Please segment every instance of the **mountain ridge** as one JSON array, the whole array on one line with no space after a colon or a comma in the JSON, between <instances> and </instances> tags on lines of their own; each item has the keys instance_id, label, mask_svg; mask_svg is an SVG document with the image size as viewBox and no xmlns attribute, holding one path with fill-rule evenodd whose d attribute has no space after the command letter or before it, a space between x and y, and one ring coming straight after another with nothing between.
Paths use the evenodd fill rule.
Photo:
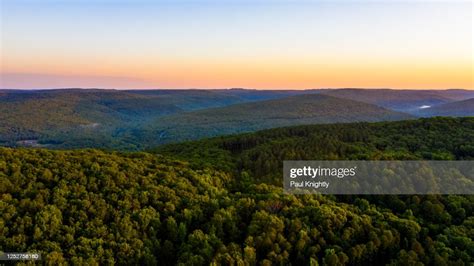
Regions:
<instances>
[{"instance_id":1,"label":"mountain ridge","mask_svg":"<svg viewBox=\"0 0 474 266\"><path fill-rule=\"evenodd\" d=\"M469 116L474 116L474 98L453 102L451 102L420 110L419 114L422 116L456 116L460 117Z\"/></svg>"},{"instance_id":2,"label":"mountain ridge","mask_svg":"<svg viewBox=\"0 0 474 266\"><path fill-rule=\"evenodd\" d=\"M408 114L393 111L370 104L319 94L309 94L307 95L290 96L283 98L254 102L231 105L226 107L214 108L182 113L159 118L148 129L167 133L168 137L175 136L181 140L187 140L218 135L222 135L253 131L267 128L306 124L335 123L365 121L385 121L409 119L415 118Z\"/></svg>"}]
</instances>

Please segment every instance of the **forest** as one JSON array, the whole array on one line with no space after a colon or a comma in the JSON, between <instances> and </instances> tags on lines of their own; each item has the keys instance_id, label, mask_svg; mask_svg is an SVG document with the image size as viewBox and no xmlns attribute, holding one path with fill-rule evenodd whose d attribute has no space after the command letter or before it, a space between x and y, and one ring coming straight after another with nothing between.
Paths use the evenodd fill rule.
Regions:
<instances>
[{"instance_id":1,"label":"forest","mask_svg":"<svg viewBox=\"0 0 474 266\"><path fill-rule=\"evenodd\" d=\"M284 159L347 160L472 160L474 156L474 118L431 118L393 122L338 124L289 127L163 146L143 152L123 152L92 149L58 150L15 148L0 148L0 251L40 251L44 264L99 265L127 264L154 265L398 265L471 265L474 260L474 197L470 195L409 195L391 196L293 195L283 192L281 185L281 166Z\"/></svg>"},{"instance_id":2,"label":"forest","mask_svg":"<svg viewBox=\"0 0 474 266\"><path fill-rule=\"evenodd\" d=\"M39 147L51 149L67 149L90 148L130 151L138 151L152 148L158 145L254 131L271 128L310 124L389 121L414 119L418 117L445 116L474 116L473 106L474 92L467 90L412 90L364 89L267 90L232 89L212 90L140 90L70 89L32 90L0 90L0 146L13 147Z\"/></svg>"}]
</instances>

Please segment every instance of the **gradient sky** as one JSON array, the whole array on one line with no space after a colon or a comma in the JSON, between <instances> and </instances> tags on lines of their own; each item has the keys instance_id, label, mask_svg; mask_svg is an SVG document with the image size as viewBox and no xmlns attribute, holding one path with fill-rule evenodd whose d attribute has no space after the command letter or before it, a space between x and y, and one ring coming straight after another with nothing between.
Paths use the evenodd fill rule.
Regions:
<instances>
[{"instance_id":1,"label":"gradient sky","mask_svg":"<svg viewBox=\"0 0 474 266\"><path fill-rule=\"evenodd\" d=\"M350 87L435 89L454 88L474 89L473 1L272 1L268 0L246 1L208 1L56 0L1 0L0 88L48 88L71 87L136 88L220 88L239 87L265 89L296 89Z\"/></svg>"}]
</instances>

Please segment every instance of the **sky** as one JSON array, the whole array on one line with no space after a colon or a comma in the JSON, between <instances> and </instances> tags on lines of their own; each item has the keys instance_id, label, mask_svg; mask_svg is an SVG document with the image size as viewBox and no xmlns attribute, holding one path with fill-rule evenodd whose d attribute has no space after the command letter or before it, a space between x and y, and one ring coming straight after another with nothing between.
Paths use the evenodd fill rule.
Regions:
<instances>
[{"instance_id":1,"label":"sky","mask_svg":"<svg viewBox=\"0 0 474 266\"><path fill-rule=\"evenodd\" d=\"M126 89L163 88L226 88L285 89L339 88L343 87L417 89L474 88L473 1L400 1L394 0L378 1L324 0L320 1L274 0L175 1L127 0L0 0L0 88L43 88L90 87Z\"/></svg>"}]
</instances>

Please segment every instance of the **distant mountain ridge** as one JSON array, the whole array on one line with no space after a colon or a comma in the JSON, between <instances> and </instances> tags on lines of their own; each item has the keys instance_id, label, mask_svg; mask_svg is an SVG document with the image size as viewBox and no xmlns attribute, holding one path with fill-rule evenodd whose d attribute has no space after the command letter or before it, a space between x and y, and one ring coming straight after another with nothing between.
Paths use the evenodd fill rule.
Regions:
<instances>
[{"instance_id":1,"label":"distant mountain ridge","mask_svg":"<svg viewBox=\"0 0 474 266\"><path fill-rule=\"evenodd\" d=\"M161 132L163 141L168 143L171 139L186 140L197 139L197 138L246 132L269 128L306 124L321 124L366 121L368 122L402 120L414 118L413 116L365 103L319 94L291 96L278 99L238 104L219 108L214 108L182 113L158 118L149 128L153 131Z\"/></svg>"},{"instance_id":2,"label":"distant mountain ridge","mask_svg":"<svg viewBox=\"0 0 474 266\"><path fill-rule=\"evenodd\" d=\"M474 98L469 99L460 101L452 102L424 109L419 112L420 117L421 116L454 116L461 117L474 116Z\"/></svg>"},{"instance_id":3,"label":"distant mountain ridge","mask_svg":"<svg viewBox=\"0 0 474 266\"><path fill-rule=\"evenodd\" d=\"M473 98L474 98L474 91L457 89L445 90L404 90L382 89L331 89L329 90L320 90L320 93L337 97L350 99L373 104L397 111L406 112L413 114L417 114L420 108L424 106L434 106L451 102Z\"/></svg>"},{"instance_id":4,"label":"distant mountain ridge","mask_svg":"<svg viewBox=\"0 0 474 266\"><path fill-rule=\"evenodd\" d=\"M97 147L115 149L134 150L170 142L251 131L268 128L305 124L332 123L410 119L416 116L433 116L437 115L468 116L473 113L468 111L471 101L466 102L466 108L455 112L435 113L436 107L474 97L474 91L463 90L423 91L411 90L365 89L271 90L227 89L209 90L190 89L186 90L122 90L78 89L29 90L0 90L0 145L9 146L23 145L68 148Z\"/></svg>"}]
</instances>

